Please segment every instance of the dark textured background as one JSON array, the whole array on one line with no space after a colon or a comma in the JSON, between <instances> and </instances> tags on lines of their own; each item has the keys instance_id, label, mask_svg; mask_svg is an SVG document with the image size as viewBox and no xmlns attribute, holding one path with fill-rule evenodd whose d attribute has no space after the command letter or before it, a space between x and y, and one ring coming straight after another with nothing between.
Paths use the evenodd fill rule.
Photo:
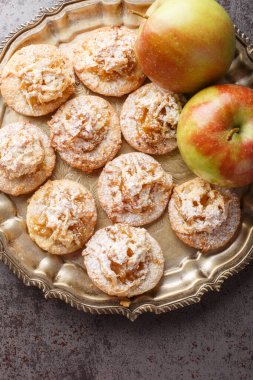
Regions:
<instances>
[{"instance_id":1,"label":"dark textured background","mask_svg":"<svg viewBox=\"0 0 253 380\"><path fill-rule=\"evenodd\" d=\"M241 273L226 281L220 293L206 295L201 303L182 310L159 316L147 315L141 316L136 322L132 323L122 317L114 316L92 316L75 310L57 300L44 301L40 290L26 287L10 273L6 267L0 262L0 380L18 379L83 380L108 380L167 379L186 380L190 379L241 380L253 380L253 265L249 266ZM48 6L55 3L51 0L0 0L0 40L16 26L34 16L41 6ZM221 2L229 12L234 22L253 39L253 0L222 0Z\"/></svg>"}]
</instances>

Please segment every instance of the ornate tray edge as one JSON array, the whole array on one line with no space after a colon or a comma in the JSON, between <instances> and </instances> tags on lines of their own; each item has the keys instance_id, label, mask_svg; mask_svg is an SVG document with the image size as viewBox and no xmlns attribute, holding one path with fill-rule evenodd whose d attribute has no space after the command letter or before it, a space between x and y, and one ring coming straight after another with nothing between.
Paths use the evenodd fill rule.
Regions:
<instances>
[{"instance_id":1,"label":"ornate tray edge","mask_svg":"<svg viewBox=\"0 0 253 380\"><path fill-rule=\"evenodd\" d=\"M12 272L18 279L22 280L26 286L33 286L42 290L45 299L55 298L63 301L76 309L93 314L118 314L126 317L132 322L136 320L138 316L146 312L150 312L155 314L159 314L185 307L200 302L204 294L205 294L209 291L220 291L221 287L225 280L243 270L253 259L253 246L250 250L247 255L238 263L231 268L222 273L213 281L201 286L195 295L173 302L168 303L160 306L147 303L132 310L126 307L119 306L111 307L97 307L89 305L79 301L71 294L67 291L59 289L51 289L50 285L44 280L31 278L8 254L7 249L6 251L3 235L0 238L0 259Z\"/></svg>"},{"instance_id":2,"label":"ornate tray edge","mask_svg":"<svg viewBox=\"0 0 253 380\"><path fill-rule=\"evenodd\" d=\"M54 6L45 8L41 7L38 13L33 19L18 26L12 31L1 41L0 46L0 58L4 51L11 43L14 40L21 34L25 31L27 31L31 29L41 23L46 17L59 13L64 6L68 4L81 2L83 0L58 0L56 4Z\"/></svg>"},{"instance_id":3,"label":"ornate tray edge","mask_svg":"<svg viewBox=\"0 0 253 380\"><path fill-rule=\"evenodd\" d=\"M13 274L27 286L33 286L41 289L45 298L48 299L52 298L59 299L79 310L93 314L118 314L126 317L133 322L142 314L146 312L151 312L155 314L159 314L174 310L200 302L204 294L210 291L220 291L221 286L226 279L244 269L253 259L253 246L249 251L247 255L238 263L231 268L223 272L212 281L200 287L196 294L180 300L171 302L160 306L146 303L132 310L126 307L119 306L111 307L95 307L81 302L75 297L67 291L59 289L51 289L50 285L45 280L32 278L9 256L6 242L4 236L0 236L0 260L9 267ZM9 34L0 44L0 62L5 50L18 36L24 32L29 30L38 25L48 16L57 14L68 4L81 2L84 0L59 0L54 6L46 8L41 8L37 16L28 22L22 24ZM234 24L237 39L245 46L248 57L253 63L253 44L247 36Z\"/></svg>"}]
</instances>

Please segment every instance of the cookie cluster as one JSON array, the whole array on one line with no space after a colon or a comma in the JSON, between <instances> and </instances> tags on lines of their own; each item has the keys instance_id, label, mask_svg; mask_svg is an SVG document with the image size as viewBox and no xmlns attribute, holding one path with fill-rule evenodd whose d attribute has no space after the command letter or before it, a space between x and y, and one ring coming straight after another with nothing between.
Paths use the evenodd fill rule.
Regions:
<instances>
[{"instance_id":1,"label":"cookie cluster","mask_svg":"<svg viewBox=\"0 0 253 380\"><path fill-rule=\"evenodd\" d=\"M68 54L59 48L51 45L29 45L14 53L3 69L0 87L2 96L6 104L22 115L37 117L47 115L55 111L48 121L49 133L27 120L5 125L0 130L0 190L14 196L30 193L40 187L28 201L27 226L31 239L42 249L54 255L67 255L82 249L88 275L97 287L111 296L132 297L153 289L160 281L164 272L164 257L158 242L142 227L159 219L168 206L170 223L177 236L186 244L204 252L222 249L234 236L240 223L240 206L238 196L231 190L214 186L198 178L176 186L171 174L165 171L159 162L149 155L165 155L177 149L177 126L185 101L184 96L163 90L153 83L143 84L145 77L137 61L134 50L136 38L135 32L125 27L105 27L92 32L77 43ZM49 180L41 186L52 174L56 164L55 150L67 165L84 173L100 173L97 186L98 200L112 225L95 231L98 217L95 200L91 192L78 182L65 179ZM99 95L121 97L130 93L119 115L110 102ZM85 87L98 95L75 95L75 74ZM122 142L121 132L129 145L139 152L119 154Z\"/></svg>"}]
</instances>

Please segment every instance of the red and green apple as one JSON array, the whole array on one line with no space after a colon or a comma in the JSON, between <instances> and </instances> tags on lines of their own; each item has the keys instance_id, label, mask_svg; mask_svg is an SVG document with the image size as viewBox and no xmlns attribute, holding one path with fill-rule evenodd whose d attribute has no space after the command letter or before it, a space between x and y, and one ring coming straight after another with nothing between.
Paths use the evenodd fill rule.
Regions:
<instances>
[{"instance_id":1,"label":"red and green apple","mask_svg":"<svg viewBox=\"0 0 253 380\"><path fill-rule=\"evenodd\" d=\"M197 175L211 183L228 187L238 187L253 183L253 90L243 86L224 84L226 85L218 85L207 88L194 95L185 106L181 114L177 132L178 146L183 159L190 169Z\"/></svg>"},{"instance_id":2,"label":"red and green apple","mask_svg":"<svg viewBox=\"0 0 253 380\"><path fill-rule=\"evenodd\" d=\"M229 68L235 53L235 34L232 21L226 11L214 0L156 0L146 12L146 19L141 26L136 44L136 54L142 68L147 77L164 89L179 93L189 93L194 92L219 79Z\"/></svg>"}]
</instances>

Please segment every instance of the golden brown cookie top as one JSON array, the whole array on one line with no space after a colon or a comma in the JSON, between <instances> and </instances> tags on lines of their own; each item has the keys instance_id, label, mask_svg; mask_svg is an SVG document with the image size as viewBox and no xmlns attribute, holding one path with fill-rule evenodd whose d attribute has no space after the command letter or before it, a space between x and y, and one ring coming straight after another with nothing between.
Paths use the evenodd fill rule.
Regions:
<instances>
[{"instance_id":1,"label":"golden brown cookie top","mask_svg":"<svg viewBox=\"0 0 253 380\"><path fill-rule=\"evenodd\" d=\"M18 122L6 126L0 129L0 166L1 168L9 179L14 179L26 175L35 173L43 162L45 157L45 152L41 135L38 135L36 127L29 123Z\"/></svg>"},{"instance_id":2,"label":"golden brown cookie top","mask_svg":"<svg viewBox=\"0 0 253 380\"><path fill-rule=\"evenodd\" d=\"M126 75L130 75L136 65L136 59L133 48L136 39L135 34L130 32L125 27L112 27L99 31L93 39L88 39L82 44L85 54L85 61L76 62L76 67L80 70L84 69L97 74L101 79L110 81Z\"/></svg>"},{"instance_id":3,"label":"golden brown cookie top","mask_svg":"<svg viewBox=\"0 0 253 380\"><path fill-rule=\"evenodd\" d=\"M121 133L118 116L116 112L109 102L99 96L83 95L70 100L61 107L52 118L48 124L50 128L51 136L51 144L60 154L63 159L71 166L82 170L86 172L90 172L103 166L116 155L121 145Z\"/></svg>"},{"instance_id":4,"label":"golden brown cookie top","mask_svg":"<svg viewBox=\"0 0 253 380\"><path fill-rule=\"evenodd\" d=\"M99 145L106 135L110 122L110 111L106 101L97 97L91 96L80 96L71 100L63 106L61 108L53 117L49 124L51 128L51 140L56 147L61 150L70 149L77 153L82 153L92 151Z\"/></svg>"},{"instance_id":5,"label":"golden brown cookie top","mask_svg":"<svg viewBox=\"0 0 253 380\"><path fill-rule=\"evenodd\" d=\"M26 115L39 116L49 113L59 107L74 91L75 78L72 64L68 58L64 55L60 49L52 45L42 44L25 46L14 54L3 68L1 79L1 89L2 95L7 104L13 108L18 112Z\"/></svg>"},{"instance_id":6,"label":"golden brown cookie top","mask_svg":"<svg viewBox=\"0 0 253 380\"><path fill-rule=\"evenodd\" d=\"M115 224L117 225L107 227L98 231L88 243L86 248L83 252L88 273L95 283L98 286L104 291L113 295L130 296L141 293L155 286L161 276L163 271L164 259L160 248L156 241L151 237L145 229L136 228L123 224Z\"/></svg>"},{"instance_id":7,"label":"golden brown cookie top","mask_svg":"<svg viewBox=\"0 0 253 380\"><path fill-rule=\"evenodd\" d=\"M223 248L229 243L234 236L240 224L241 215L240 206L240 201L238 196L233 190L212 185L198 177L181 185L175 186L169 204L169 217L172 229L174 230L179 239L189 246L202 250L203 252L212 251Z\"/></svg>"},{"instance_id":8,"label":"golden brown cookie top","mask_svg":"<svg viewBox=\"0 0 253 380\"><path fill-rule=\"evenodd\" d=\"M154 220L160 216L167 204L173 185L172 176L164 171L160 164L156 160L149 156L142 153L129 153L118 157L106 165L100 177L98 187L99 199L103 207L113 221L128 223L131 225L141 225L146 224Z\"/></svg>"},{"instance_id":9,"label":"golden brown cookie top","mask_svg":"<svg viewBox=\"0 0 253 380\"><path fill-rule=\"evenodd\" d=\"M52 173L54 169L56 160L55 154L53 149L50 145L50 140L43 130L31 123L26 121L18 122L6 125L0 129L0 191L16 196L29 193L34 190L44 182Z\"/></svg>"},{"instance_id":10,"label":"golden brown cookie top","mask_svg":"<svg viewBox=\"0 0 253 380\"><path fill-rule=\"evenodd\" d=\"M219 226L227 219L228 213L228 209L230 200L226 194L221 192L205 181L199 178L197 178L174 188L173 194L174 204L182 220L181 231L182 233L205 232L212 232L215 228Z\"/></svg>"},{"instance_id":11,"label":"golden brown cookie top","mask_svg":"<svg viewBox=\"0 0 253 380\"><path fill-rule=\"evenodd\" d=\"M30 234L41 248L49 250L49 252L59 254L69 253L82 247L93 232L96 221L96 212L95 203L90 192L84 187L76 182L68 180L58 180L56 181L49 181L35 193L31 199L28 209L28 225Z\"/></svg>"},{"instance_id":12,"label":"golden brown cookie top","mask_svg":"<svg viewBox=\"0 0 253 380\"><path fill-rule=\"evenodd\" d=\"M18 77L20 81L20 89L29 104L32 107L37 104L41 104L50 102L62 96L63 92L67 89L68 86L74 84L74 79L66 63L66 59L58 49L50 45L42 45L43 49L38 45L31 45L16 53L19 55L23 54L26 59L21 63L17 58L17 56L13 56L9 63L5 68L3 72L3 77L10 75L14 75Z\"/></svg>"},{"instance_id":13,"label":"golden brown cookie top","mask_svg":"<svg viewBox=\"0 0 253 380\"><path fill-rule=\"evenodd\" d=\"M151 83L140 88L133 93L129 95L123 106L121 114L121 128L125 138L134 148L145 153L154 154L164 154L169 152L177 147L176 136L176 130L178 121L182 110L183 102L182 96L165 91Z\"/></svg>"},{"instance_id":14,"label":"golden brown cookie top","mask_svg":"<svg viewBox=\"0 0 253 380\"><path fill-rule=\"evenodd\" d=\"M136 59L134 48L136 37L135 32L125 27L112 26L99 29L95 31L88 37L83 40L74 50L74 68L81 81L91 90L105 95L118 96L128 93L139 87L145 78Z\"/></svg>"}]
</instances>

